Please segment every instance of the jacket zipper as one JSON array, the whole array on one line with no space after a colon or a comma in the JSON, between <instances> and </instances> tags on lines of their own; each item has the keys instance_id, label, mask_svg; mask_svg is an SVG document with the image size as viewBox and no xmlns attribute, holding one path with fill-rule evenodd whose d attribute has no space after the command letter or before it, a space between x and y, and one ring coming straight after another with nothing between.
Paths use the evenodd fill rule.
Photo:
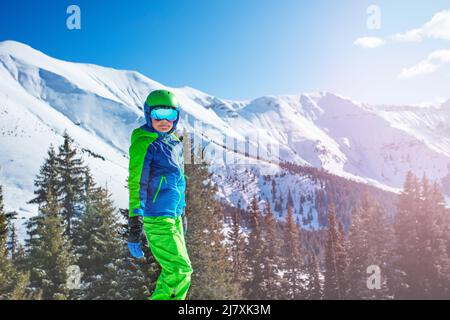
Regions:
<instances>
[{"instance_id":1,"label":"jacket zipper","mask_svg":"<svg viewBox=\"0 0 450 320\"><path fill-rule=\"evenodd\" d=\"M164 179L167 184L167 180L165 176L163 175L160 180L158 188L153 198L152 204L153 203L157 202L156 201L156 199L160 191L162 184L162 183Z\"/></svg>"}]
</instances>

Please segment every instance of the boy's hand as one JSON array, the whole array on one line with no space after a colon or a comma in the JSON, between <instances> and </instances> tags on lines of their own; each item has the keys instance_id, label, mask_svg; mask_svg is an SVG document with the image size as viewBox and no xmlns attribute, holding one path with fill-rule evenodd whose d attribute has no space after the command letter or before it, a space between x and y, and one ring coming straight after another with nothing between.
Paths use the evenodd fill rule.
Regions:
<instances>
[{"instance_id":1,"label":"boy's hand","mask_svg":"<svg viewBox=\"0 0 450 320\"><path fill-rule=\"evenodd\" d=\"M136 216L129 219L129 231L128 246L130 253L134 258L139 259L144 259L144 254L141 247L141 240L143 233L143 218L140 216Z\"/></svg>"},{"instance_id":2,"label":"boy's hand","mask_svg":"<svg viewBox=\"0 0 450 320\"><path fill-rule=\"evenodd\" d=\"M143 260L144 258L144 254L141 248L141 244L139 243L134 243L128 242L128 246L131 256L139 260Z\"/></svg>"}]
</instances>

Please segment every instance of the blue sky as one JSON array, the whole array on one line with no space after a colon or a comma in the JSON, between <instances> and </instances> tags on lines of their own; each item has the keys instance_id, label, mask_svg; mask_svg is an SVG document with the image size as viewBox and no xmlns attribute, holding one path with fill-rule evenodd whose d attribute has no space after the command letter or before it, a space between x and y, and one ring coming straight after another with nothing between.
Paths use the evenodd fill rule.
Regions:
<instances>
[{"instance_id":1,"label":"blue sky","mask_svg":"<svg viewBox=\"0 0 450 320\"><path fill-rule=\"evenodd\" d=\"M190 86L221 98L232 99L251 99L264 95L291 94L316 91L331 91L363 102L392 104L432 102L439 98L450 98L448 86L450 70L447 58L450 43L445 34L436 34L424 29L420 39L401 41L391 39L392 35L423 27L437 13L450 9L448 0L425 1L379 0L302 1L298 0L173 0L169 1L155 0L136 1L38 0L2 0L0 6L0 40L16 40L27 44L59 59L97 64L122 69L136 70L153 79L169 86ZM73 3L81 8L81 30L70 31L66 27L66 9ZM369 17L366 11L371 4L377 5L381 13L381 28L374 30L367 28L366 22ZM384 44L374 48L365 48L364 44L373 42L375 37ZM362 46L354 44L357 38L362 38ZM428 56L440 49L440 54Z\"/></svg>"}]
</instances>

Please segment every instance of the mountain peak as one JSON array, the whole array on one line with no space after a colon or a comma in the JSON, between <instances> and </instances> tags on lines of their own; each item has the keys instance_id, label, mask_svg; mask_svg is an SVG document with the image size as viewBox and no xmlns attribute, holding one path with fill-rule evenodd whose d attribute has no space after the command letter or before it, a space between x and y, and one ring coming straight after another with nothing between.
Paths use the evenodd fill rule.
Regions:
<instances>
[{"instance_id":1,"label":"mountain peak","mask_svg":"<svg viewBox=\"0 0 450 320\"><path fill-rule=\"evenodd\" d=\"M26 44L17 41L11 40L0 41L0 53L6 53L15 55L24 54L24 52L35 53L43 54L43 53L37 50Z\"/></svg>"},{"instance_id":2,"label":"mountain peak","mask_svg":"<svg viewBox=\"0 0 450 320\"><path fill-rule=\"evenodd\" d=\"M19 42L11 40L7 40L0 43L0 57L2 56L7 59L9 55L13 60L17 60L21 61L26 64L31 65L38 67L47 69L52 70L54 66L60 62L57 59L53 58L38 50L26 44Z\"/></svg>"},{"instance_id":3,"label":"mountain peak","mask_svg":"<svg viewBox=\"0 0 450 320\"><path fill-rule=\"evenodd\" d=\"M446 109L450 109L450 99L447 100L441 104L441 108Z\"/></svg>"}]
</instances>

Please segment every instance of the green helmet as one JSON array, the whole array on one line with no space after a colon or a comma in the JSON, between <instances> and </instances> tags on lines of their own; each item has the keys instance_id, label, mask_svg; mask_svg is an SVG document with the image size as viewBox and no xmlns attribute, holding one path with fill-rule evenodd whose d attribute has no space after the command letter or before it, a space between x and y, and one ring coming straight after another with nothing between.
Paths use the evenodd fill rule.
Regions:
<instances>
[{"instance_id":1,"label":"green helmet","mask_svg":"<svg viewBox=\"0 0 450 320\"><path fill-rule=\"evenodd\" d=\"M146 101L146 105L151 109L156 106L167 106L172 107L176 109L179 109L179 104L178 100L174 94L169 91L165 90L156 90L152 92L151 92L147 98Z\"/></svg>"},{"instance_id":2,"label":"green helmet","mask_svg":"<svg viewBox=\"0 0 450 320\"><path fill-rule=\"evenodd\" d=\"M149 94L144 105L144 113L147 125L152 129L152 122L150 116L151 110L156 107L161 106L171 107L179 111L180 111L180 108L178 100L174 94L166 90L155 90ZM179 121L180 113L178 111L178 116L172 128L171 132L175 130Z\"/></svg>"}]
</instances>

